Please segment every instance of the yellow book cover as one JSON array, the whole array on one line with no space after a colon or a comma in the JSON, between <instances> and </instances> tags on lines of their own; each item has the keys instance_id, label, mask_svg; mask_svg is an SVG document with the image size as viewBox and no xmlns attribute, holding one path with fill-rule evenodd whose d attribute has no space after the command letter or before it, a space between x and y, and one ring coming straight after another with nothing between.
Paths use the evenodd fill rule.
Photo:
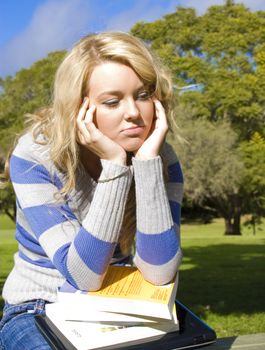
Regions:
<instances>
[{"instance_id":1,"label":"yellow book cover","mask_svg":"<svg viewBox=\"0 0 265 350\"><path fill-rule=\"evenodd\" d=\"M159 286L154 285L146 281L138 269L134 267L124 266L109 266L108 270L104 279L101 289L95 292L84 292L76 290L73 287L69 288L64 284L58 292L58 301L62 303L74 303L77 308L79 307L83 309L87 308L88 311L94 310L111 312L128 313L159 318L172 319L172 311L175 300L177 287L177 276L172 282L165 285Z\"/></svg>"},{"instance_id":2,"label":"yellow book cover","mask_svg":"<svg viewBox=\"0 0 265 350\"><path fill-rule=\"evenodd\" d=\"M174 287L174 282L168 284L163 286L156 286L152 284L145 280L140 272L137 268L125 266L109 266L107 273L104 279L103 284L100 290L95 292L88 292L87 291L88 295L95 296L110 298L117 298L150 301L155 303L168 304L170 300Z\"/></svg>"}]
</instances>

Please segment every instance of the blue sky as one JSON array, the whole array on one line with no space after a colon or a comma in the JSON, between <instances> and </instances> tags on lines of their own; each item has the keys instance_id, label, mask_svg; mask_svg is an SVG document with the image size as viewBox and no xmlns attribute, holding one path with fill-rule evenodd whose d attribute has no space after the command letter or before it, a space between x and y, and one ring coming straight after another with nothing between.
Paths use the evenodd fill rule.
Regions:
<instances>
[{"instance_id":1,"label":"blue sky","mask_svg":"<svg viewBox=\"0 0 265 350\"><path fill-rule=\"evenodd\" d=\"M149 22L159 18L168 13L174 12L177 5L195 8L200 15L210 6L216 4L222 4L224 0L105 0L0 0L0 76L14 75L19 69L29 67L33 62L46 56L48 52L70 48L80 37L90 32L97 32L105 30L119 30L128 31L136 21ZM265 10L265 0L243 0L236 2L241 2L253 10Z\"/></svg>"}]
</instances>

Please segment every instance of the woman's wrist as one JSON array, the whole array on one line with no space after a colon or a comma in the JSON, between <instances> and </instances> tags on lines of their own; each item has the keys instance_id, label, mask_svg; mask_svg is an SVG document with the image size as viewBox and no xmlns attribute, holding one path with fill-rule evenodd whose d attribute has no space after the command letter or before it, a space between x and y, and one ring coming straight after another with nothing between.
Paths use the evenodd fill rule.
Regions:
<instances>
[{"instance_id":1,"label":"woman's wrist","mask_svg":"<svg viewBox=\"0 0 265 350\"><path fill-rule=\"evenodd\" d=\"M130 172L130 167L125 164L119 164L119 163L112 160L101 159L102 169L101 175L100 176L98 180L98 183L110 182L119 178L128 177L132 177L131 170Z\"/></svg>"},{"instance_id":2,"label":"woman's wrist","mask_svg":"<svg viewBox=\"0 0 265 350\"><path fill-rule=\"evenodd\" d=\"M110 158L108 159L104 159L107 160L115 164L122 166L126 166L127 163L126 154L123 156Z\"/></svg>"},{"instance_id":3,"label":"woman's wrist","mask_svg":"<svg viewBox=\"0 0 265 350\"><path fill-rule=\"evenodd\" d=\"M134 155L135 160L136 159L141 160L150 160L156 158L159 154L156 152L152 152L151 154L151 152L147 154L142 153L138 152Z\"/></svg>"},{"instance_id":4,"label":"woman's wrist","mask_svg":"<svg viewBox=\"0 0 265 350\"><path fill-rule=\"evenodd\" d=\"M154 154L152 155L135 155L132 159L135 161L151 161L161 156L158 154Z\"/></svg>"}]
</instances>

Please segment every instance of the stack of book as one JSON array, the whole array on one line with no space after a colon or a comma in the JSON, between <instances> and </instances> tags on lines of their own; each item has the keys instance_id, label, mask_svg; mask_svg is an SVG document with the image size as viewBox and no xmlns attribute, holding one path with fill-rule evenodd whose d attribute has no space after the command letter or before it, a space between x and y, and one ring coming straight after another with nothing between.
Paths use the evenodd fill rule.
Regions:
<instances>
[{"instance_id":1,"label":"stack of book","mask_svg":"<svg viewBox=\"0 0 265 350\"><path fill-rule=\"evenodd\" d=\"M71 348L79 350L106 349L117 349L126 345L134 345L159 339L168 333L177 331L179 327L175 306L175 300L177 285L176 279L167 285L156 286L144 280L140 272L135 267L119 266L110 266L104 279L102 288L95 292L82 292L65 283L58 292L58 302L46 304L46 318L55 335L64 343L71 344Z\"/></svg>"}]
</instances>

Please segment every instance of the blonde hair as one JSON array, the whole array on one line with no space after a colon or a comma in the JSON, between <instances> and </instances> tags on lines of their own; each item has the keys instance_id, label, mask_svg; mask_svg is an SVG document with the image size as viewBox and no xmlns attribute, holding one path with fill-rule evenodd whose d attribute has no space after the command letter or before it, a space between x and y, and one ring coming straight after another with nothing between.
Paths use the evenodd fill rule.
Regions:
<instances>
[{"instance_id":1,"label":"blonde hair","mask_svg":"<svg viewBox=\"0 0 265 350\"><path fill-rule=\"evenodd\" d=\"M36 143L39 135L43 136L44 142L50 146L50 155L51 159L60 170L65 173L67 180L60 194L66 194L74 188L75 184L75 176L79 161L79 148L76 138L76 118L82 102L84 98L88 93L88 84L90 76L96 66L107 61L112 61L124 64L129 66L133 69L143 82L160 101L164 107L169 120L171 119L173 108L172 84L169 72L146 46L141 40L129 34L122 32L105 32L97 34L89 35L82 38L72 49L66 56L60 65L56 73L54 83L53 98L51 106L38 111L34 115L30 115L31 123L30 129L33 133Z\"/></svg>"}]
</instances>

